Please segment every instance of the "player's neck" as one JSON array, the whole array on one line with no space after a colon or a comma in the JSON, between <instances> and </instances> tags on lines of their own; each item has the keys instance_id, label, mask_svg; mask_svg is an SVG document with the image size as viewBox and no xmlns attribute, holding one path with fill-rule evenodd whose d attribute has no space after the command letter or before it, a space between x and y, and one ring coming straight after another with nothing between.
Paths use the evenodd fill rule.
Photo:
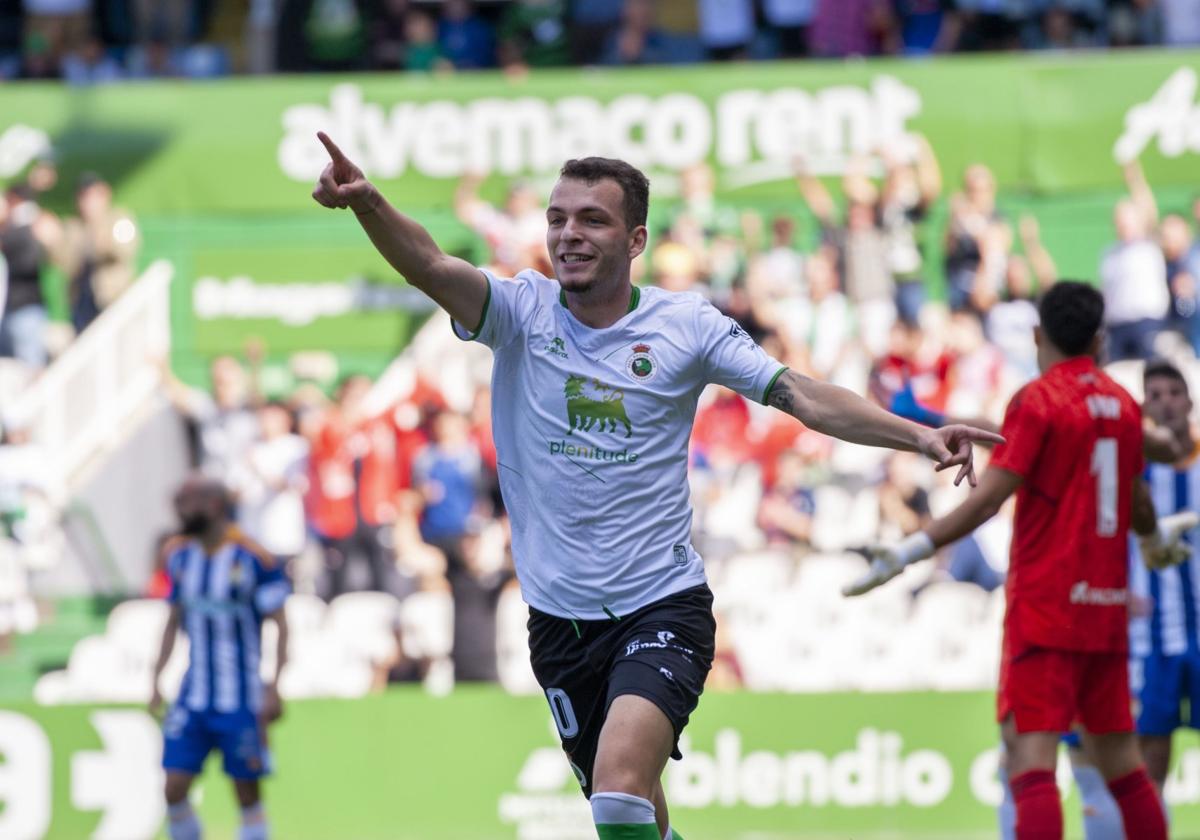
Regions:
<instances>
[{"instance_id":1,"label":"player's neck","mask_svg":"<svg viewBox=\"0 0 1200 840\"><path fill-rule=\"evenodd\" d=\"M1041 350L1040 367L1041 374L1044 375L1049 372L1052 368L1067 362L1073 362L1091 358L1084 354L1070 356L1066 355L1054 348L1048 347Z\"/></svg>"},{"instance_id":2,"label":"player's neck","mask_svg":"<svg viewBox=\"0 0 1200 840\"><path fill-rule=\"evenodd\" d=\"M634 308L636 297L636 291L629 280L625 279L623 283L613 289L595 288L582 292L563 291L562 297L568 310L579 322L593 329L602 329L612 326Z\"/></svg>"},{"instance_id":3,"label":"player's neck","mask_svg":"<svg viewBox=\"0 0 1200 840\"><path fill-rule=\"evenodd\" d=\"M202 547L207 555L211 555L215 553L226 540L228 532L227 526L224 524L212 526L204 533L198 537Z\"/></svg>"}]
</instances>

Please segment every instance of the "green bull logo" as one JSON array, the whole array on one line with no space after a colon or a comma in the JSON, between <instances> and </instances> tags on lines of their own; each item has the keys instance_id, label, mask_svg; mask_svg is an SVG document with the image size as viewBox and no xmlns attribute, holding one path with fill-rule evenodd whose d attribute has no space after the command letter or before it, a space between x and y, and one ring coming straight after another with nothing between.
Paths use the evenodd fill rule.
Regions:
<instances>
[{"instance_id":1,"label":"green bull logo","mask_svg":"<svg viewBox=\"0 0 1200 840\"><path fill-rule=\"evenodd\" d=\"M613 388L593 378L569 375L564 387L564 395L566 399L569 425L567 434L572 434L575 430L590 431L595 424L599 424L596 430L600 432L617 432L620 426L624 427L626 439L632 435L632 427L624 406L624 394L622 390Z\"/></svg>"}]
</instances>

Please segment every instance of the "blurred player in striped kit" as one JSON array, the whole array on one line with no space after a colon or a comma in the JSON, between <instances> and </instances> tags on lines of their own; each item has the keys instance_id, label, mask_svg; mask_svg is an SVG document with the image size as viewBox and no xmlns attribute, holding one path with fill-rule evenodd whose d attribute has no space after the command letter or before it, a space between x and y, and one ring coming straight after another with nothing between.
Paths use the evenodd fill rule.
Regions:
<instances>
[{"instance_id":1,"label":"blurred player in striped kit","mask_svg":"<svg viewBox=\"0 0 1200 840\"><path fill-rule=\"evenodd\" d=\"M230 521L231 502L225 487L209 478L193 477L180 488L174 501L181 534L165 546L171 609L155 669L150 709L156 713L162 704L158 681L173 649L179 628L189 637L190 662L177 698L165 716L163 766L166 772L165 794L168 810L168 836L173 840L200 840L202 828L187 798L191 784L214 747L222 752L225 772L232 780L242 813L239 840L267 840L268 828L261 802L259 780L270 771L265 727L282 713L276 682L286 660L287 630L282 607L291 589L281 566L266 552L243 537ZM279 629L275 679L264 685L260 673L262 620L272 619Z\"/></svg>"},{"instance_id":2,"label":"blurred player in striped kit","mask_svg":"<svg viewBox=\"0 0 1200 840\"><path fill-rule=\"evenodd\" d=\"M1153 572L1145 567L1136 546L1130 556L1130 586L1134 609L1130 624L1130 683L1138 708L1136 725L1147 768L1161 795L1169 767L1172 733L1183 725L1200 730L1200 553L1195 530L1186 536L1191 558L1183 564ZM1143 409L1147 416L1174 434L1178 450L1186 455L1173 464L1149 464L1146 477L1156 509L1162 514L1197 510L1200 505L1200 450L1192 424L1193 405L1184 375L1170 362L1158 360L1147 363L1143 375L1145 395ZM1185 700L1190 708L1186 721L1180 712Z\"/></svg>"}]
</instances>

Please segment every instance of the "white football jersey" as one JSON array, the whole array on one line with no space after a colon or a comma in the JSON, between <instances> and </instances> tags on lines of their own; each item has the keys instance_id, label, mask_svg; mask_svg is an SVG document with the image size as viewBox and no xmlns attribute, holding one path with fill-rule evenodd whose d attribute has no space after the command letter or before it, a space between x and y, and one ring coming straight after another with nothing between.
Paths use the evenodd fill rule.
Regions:
<instances>
[{"instance_id":1,"label":"white football jersey","mask_svg":"<svg viewBox=\"0 0 1200 840\"><path fill-rule=\"evenodd\" d=\"M492 416L501 490L510 515L515 566L525 601L538 610L561 617L591 620L624 615L670 595L705 582L702 560L690 543L692 519L687 478L689 440L699 396L708 383L717 383L761 402L785 367L768 356L737 324L695 293L672 293L651 287L635 289L629 312L608 328L593 330L569 313L557 282L528 269L509 281L485 272L490 289L478 333L453 325L460 338L480 341L493 349Z\"/></svg>"}]
</instances>

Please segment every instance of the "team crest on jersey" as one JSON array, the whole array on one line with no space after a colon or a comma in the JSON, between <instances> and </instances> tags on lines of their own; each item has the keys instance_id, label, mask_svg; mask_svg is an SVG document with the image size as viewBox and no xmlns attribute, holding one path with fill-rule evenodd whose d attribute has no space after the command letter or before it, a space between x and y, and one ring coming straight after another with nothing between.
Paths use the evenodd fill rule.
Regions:
<instances>
[{"instance_id":1,"label":"team crest on jersey","mask_svg":"<svg viewBox=\"0 0 1200 840\"><path fill-rule=\"evenodd\" d=\"M628 375L636 381L643 382L649 381L657 375L659 368L658 362L653 356L649 345L641 343L634 346L632 354L626 359L625 368Z\"/></svg>"}]
</instances>

